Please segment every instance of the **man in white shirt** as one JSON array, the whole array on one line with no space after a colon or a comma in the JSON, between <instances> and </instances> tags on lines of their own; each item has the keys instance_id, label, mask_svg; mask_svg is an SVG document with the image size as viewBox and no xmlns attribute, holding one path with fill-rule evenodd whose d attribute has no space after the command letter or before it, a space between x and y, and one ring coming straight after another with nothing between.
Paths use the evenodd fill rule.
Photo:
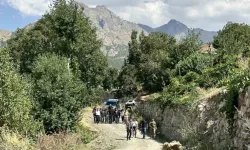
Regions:
<instances>
[{"instance_id":1,"label":"man in white shirt","mask_svg":"<svg viewBox=\"0 0 250 150\"><path fill-rule=\"evenodd\" d=\"M100 117L101 113L99 107L96 111L97 123L98 124L100 120Z\"/></svg>"},{"instance_id":2,"label":"man in white shirt","mask_svg":"<svg viewBox=\"0 0 250 150\"><path fill-rule=\"evenodd\" d=\"M133 137L137 138L136 137L138 127L138 123L135 118L134 120L133 118L132 124L132 128L133 132L132 130L133 134Z\"/></svg>"}]
</instances>

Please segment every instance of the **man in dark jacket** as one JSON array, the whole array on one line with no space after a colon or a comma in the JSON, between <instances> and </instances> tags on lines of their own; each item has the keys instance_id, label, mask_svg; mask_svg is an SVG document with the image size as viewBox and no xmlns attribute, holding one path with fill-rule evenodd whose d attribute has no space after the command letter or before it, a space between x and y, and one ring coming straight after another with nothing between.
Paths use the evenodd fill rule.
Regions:
<instances>
[{"instance_id":1,"label":"man in dark jacket","mask_svg":"<svg viewBox=\"0 0 250 150\"><path fill-rule=\"evenodd\" d=\"M147 126L147 123L145 119L143 119L140 124L141 124L141 130L143 137L144 140L145 138Z\"/></svg>"}]
</instances>

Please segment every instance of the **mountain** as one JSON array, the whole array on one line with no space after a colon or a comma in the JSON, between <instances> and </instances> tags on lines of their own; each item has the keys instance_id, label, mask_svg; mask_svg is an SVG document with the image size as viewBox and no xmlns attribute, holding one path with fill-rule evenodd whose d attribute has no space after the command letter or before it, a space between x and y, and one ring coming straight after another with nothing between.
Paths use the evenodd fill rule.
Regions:
<instances>
[{"instance_id":1,"label":"mountain","mask_svg":"<svg viewBox=\"0 0 250 150\"><path fill-rule=\"evenodd\" d=\"M166 24L156 28L152 28L146 25L140 24L138 24L139 26L145 30L150 33L153 32L165 32L172 36L174 36L179 42L182 38L186 37L191 30L190 28L189 28L184 24L174 19L172 19ZM213 41L213 37L217 35L217 32L213 31L207 31L199 28L195 28L194 31L197 35L198 33L200 34L199 37L200 40L205 43L211 42Z\"/></svg>"},{"instance_id":2,"label":"mountain","mask_svg":"<svg viewBox=\"0 0 250 150\"><path fill-rule=\"evenodd\" d=\"M5 30L0 30L0 47L6 46L5 45L7 40L11 38L12 32Z\"/></svg>"},{"instance_id":3,"label":"mountain","mask_svg":"<svg viewBox=\"0 0 250 150\"><path fill-rule=\"evenodd\" d=\"M195 33L199 33L200 35L199 34L199 39L205 43L208 43L213 41L214 36L217 36L218 33L215 31L207 31L199 28L195 28L194 31Z\"/></svg>"},{"instance_id":4,"label":"mountain","mask_svg":"<svg viewBox=\"0 0 250 150\"><path fill-rule=\"evenodd\" d=\"M119 68L123 65L124 61L124 60L128 54L128 42L130 41L132 30L135 30L139 32L143 31L143 29L136 24L122 19L109 10L106 6L97 6L94 8L90 8L85 5L81 3L80 4L85 8L84 11L84 15L88 17L92 24L92 26L96 28L98 37L103 41L103 45L102 50L104 54L108 56L108 61L110 66L112 67ZM144 32L147 34L146 30Z\"/></svg>"},{"instance_id":5,"label":"mountain","mask_svg":"<svg viewBox=\"0 0 250 150\"><path fill-rule=\"evenodd\" d=\"M154 30L155 29L147 25L142 24L138 24L138 26L139 26L143 29L149 33L153 32Z\"/></svg>"},{"instance_id":6,"label":"mountain","mask_svg":"<svg viewBox=\"0 0 250 150\"><path fill-rule=\"evenodd\" d=\"M157 28L154 29L154 31L162 32L166 32L170 35L175 37L177 40L178 41L179 41L188 34L189 30L189 28L185 25L184 24L177 21L173 19L171 20L166 24Z\"/></svg>"}]
</instances>

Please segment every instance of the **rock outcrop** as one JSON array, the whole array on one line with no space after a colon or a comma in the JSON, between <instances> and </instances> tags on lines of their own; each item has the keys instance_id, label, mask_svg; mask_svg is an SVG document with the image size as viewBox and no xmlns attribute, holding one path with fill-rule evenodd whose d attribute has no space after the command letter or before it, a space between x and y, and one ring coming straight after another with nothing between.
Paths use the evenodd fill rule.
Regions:
<instances>
[{"instance_id":1,"label":"rock outcrop","mask_svg":"<svg viewBox=\"0 0 250 150\"><path fill-rule=\"evenodd\" d=\"M164 143L163 148L162 150L183 150L183 148L181 144L179 143L181 142L174 141L170 143L167 143L169 142Z\"/></svg>"}]
</instances>

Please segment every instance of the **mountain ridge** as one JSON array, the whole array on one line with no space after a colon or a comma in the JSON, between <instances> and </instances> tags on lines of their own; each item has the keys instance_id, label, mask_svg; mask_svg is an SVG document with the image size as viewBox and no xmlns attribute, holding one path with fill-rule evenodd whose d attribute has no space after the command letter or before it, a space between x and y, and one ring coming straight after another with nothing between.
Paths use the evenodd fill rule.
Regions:
<instances>
[{"instance_id":1,"label":"mountain ridge","mask_svg":"<svg viewBox=\"0 0 250 150\"><path fill-rule=\"evenodd\" d=\"M139 26L145 30L150 33L155 32L165 32L172 36L173 36L179 41L183 38L187 36L192 29L196 34L200 34L199 37L200 40L204 43L208 43L213 41L213 37L217 35L217 31L209 31L199 28L195 28L193 29L189 28L184 24L174 19L171 19L168 23L158 27L154 28L151 27L147 25L142 24L138 24L138 26Z\"/></svg>"}]
</instances>

